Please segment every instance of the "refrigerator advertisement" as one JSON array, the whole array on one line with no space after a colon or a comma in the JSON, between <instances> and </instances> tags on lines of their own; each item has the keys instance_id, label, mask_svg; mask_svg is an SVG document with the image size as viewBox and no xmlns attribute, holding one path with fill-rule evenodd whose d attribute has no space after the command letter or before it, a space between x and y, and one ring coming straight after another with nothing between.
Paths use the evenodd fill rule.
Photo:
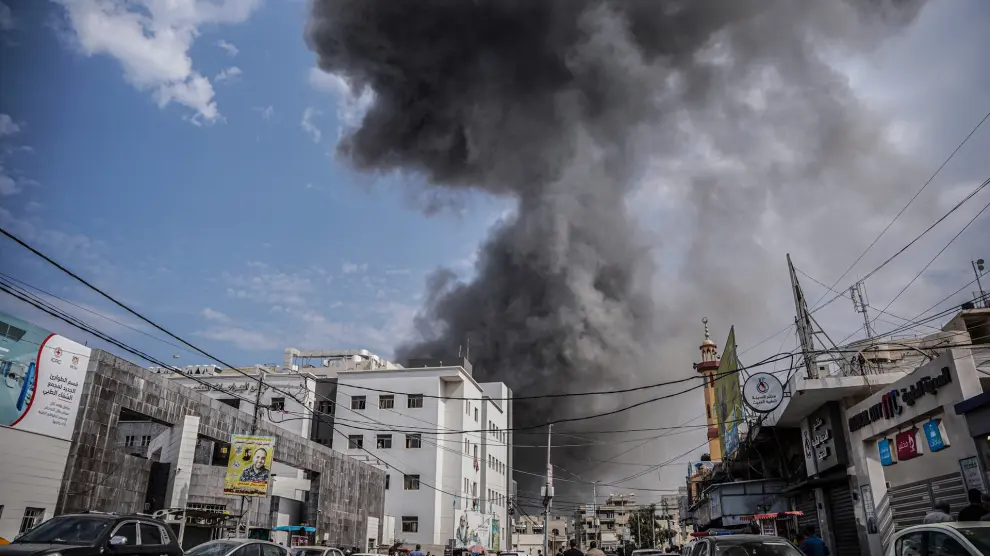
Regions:
<instances>
[{"instance_id":1,"label":"refrigerator advertisement","mask_svg":"<svg viewBox=\"0 0 990 556\"><path fill-rule=\"evenodd\" d=\"M7 314L0 312L0 375L4 381L0 395L0 425L71 441L85 377L91 354L90 348Z\"/></svg>"}]
</instances>

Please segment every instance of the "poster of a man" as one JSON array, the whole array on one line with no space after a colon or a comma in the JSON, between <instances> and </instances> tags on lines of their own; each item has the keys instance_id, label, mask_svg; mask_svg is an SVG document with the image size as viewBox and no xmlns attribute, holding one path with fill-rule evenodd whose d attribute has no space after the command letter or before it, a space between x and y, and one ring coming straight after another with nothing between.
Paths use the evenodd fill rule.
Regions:
<instances>
[{"instance_id":1,"label":"poster of a man","mask_svg":"<svg viewBox=\"0 0 990 556\"><path fill-rule=\"evenodd\" d=\"M274 454L274 436L232 435L230 452L224 484L224 494L247 496L267 496L268 486L271 475L270 471Z\"/></svg>"},{"instance_id":2,"label":"poster of a man","mask_svg":"<svg viewBox=\"0 0 990 556\"><path fill-rule=\"evenodd\" d=\"M267 481L269 477L270 472L266 465L268 450L264 447L259 447L254 450L252 457L252 465L243 471L239 480L244 482Z\"/></svg>"}]
</instances>

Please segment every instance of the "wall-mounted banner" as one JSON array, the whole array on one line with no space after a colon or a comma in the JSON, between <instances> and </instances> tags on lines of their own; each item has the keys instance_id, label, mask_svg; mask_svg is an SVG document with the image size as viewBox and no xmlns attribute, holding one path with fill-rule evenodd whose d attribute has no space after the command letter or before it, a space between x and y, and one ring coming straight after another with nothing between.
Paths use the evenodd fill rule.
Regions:
<instances>
[{"instance_id":1,"label":"wall-mounted banner","mask_svg":"<svg viewBox=\"0 0 990 556\"><path fill-rule=\"evenodd\" d=\"M949 440L944 426L941 419L933 419L923 425L930 452L937 452L950 446Z\"/></svg>"},{"instance_id":2,"label":"wall-mounted banner","mask_svg":"<svg viewBox=\"0 0 990 556\"><path fill-rule=\"evenodd\" d=\"M868 534L878 534L878 528L875 509L872 492L869 483L865 485L861 485L861 499L863 503L864 517L866 518L867 530Z\"/></svg>"},{"instance_id":3,"label":"wall-mounted banner","mask_svg":"<svg viewBox=\"0 0 990 556\"><path fill-rule=\"evenodd\" d=\"M895 436L897 458L902 461L921 456L922 454L918 440L918 429L911 429L911 430L900 432Z\"/></svg>"},{"instance_id":4,"label":"wall-mounted banner","mask_svg":"<svg viewBox=\"0 0 990 556\"><path fill-rule=\"evenodd\" d=\"M0 371L3 381L0 391L0 425L50 436L71 441L85 377L91 354L90 348L4 313L0 313Z\"/></svg>"},{"instance_id":5,"label":"wall-mounted banner","mask_svg":"<svg viewBox=\"0 0 990 556\"><path fill-rule=\"evenodd\" d=\"M770 413L777 409L783 400L783 387L780 381L772 374L759 372L752 375L745 382L743 388L743 395L745 403L754 411L760 413Z\"/></svg>"},{"instance_id":6,"label":"wall-mounted banner","mask_svg":"<svg viewBox=\"0 0 990 556\"><path fill-rule=\"evenodd\" d=\"M275 437L269 436L238 435L234 434L231 439L231 450L224 482L224 494L248 496L267 496L274 451Z\"/></svg>"},{"instance_id":7,"label":"wall-mounted banner","mask_svg":"<svg viewBox=\"0 0 990 556\"><path fill-rule=\"evenodd\" d=\"M979 464L976 456L965 458L959 460L962 478L967 490L977 489L985 493L985 487Z\"/></svg>"},{"instance_id":8,"label":"wall-mounted banner","mask_svg":"<svg viewBox=\"0 0 990 556\"><path fill-rule=\"evenodd\" d=\"M882 439L878 441L878 448L880 460L883 466L889 466L896 463L896 459L894 455L893 442L888 439Z\"/></svg>"}]
</instances>

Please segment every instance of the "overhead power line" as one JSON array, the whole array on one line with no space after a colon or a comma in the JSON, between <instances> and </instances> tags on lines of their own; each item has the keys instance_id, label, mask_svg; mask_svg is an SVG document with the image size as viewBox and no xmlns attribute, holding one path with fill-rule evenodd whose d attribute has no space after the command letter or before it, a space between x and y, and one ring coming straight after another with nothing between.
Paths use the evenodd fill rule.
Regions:
<instances>
[{"instance_id":1,"label":"overhead power line","mask_svg":"<svg viewBox=\"0 0 990 556\"><path fill-rule=\"evenodd\" d=\"M891 220L881 232L839 277L827 290L833 290L842 280L878 242L901 216L948 164L977 131L990 117L990 110L986 115L981 119L940 165L921 187ZM826 291L812 306L817 306L827 295ZM817 307L811 311L814 312L821 307Z\"/></svg>"}]
</instances>

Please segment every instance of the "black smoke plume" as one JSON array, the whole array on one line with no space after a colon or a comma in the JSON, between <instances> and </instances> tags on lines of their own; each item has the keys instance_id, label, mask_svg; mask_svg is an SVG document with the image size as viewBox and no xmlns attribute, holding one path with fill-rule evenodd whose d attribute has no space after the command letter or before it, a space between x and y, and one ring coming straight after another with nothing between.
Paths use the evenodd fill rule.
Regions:
<instances>
[{"instance_id":1,"label":"black smoke plume","mask_svg":"<svg viewBox=\"0 0 990 556\"><path fill-rule=\"evenodd\" d=\"M355 92L372 91L375 98L360 124L341 139L338 153L357 169L376 173L394 171L422 175L432 187L453 190L471 188L517 199L516 211L497 225L479 253L476 278L466 284L444 269L429 278L427 300L416 322L423 341L401 348L399 355L438 356L454 354L469 343L478 379L504 381L519 395L612 387L675 378L657 373L663 354L656 353L658 329L674 326L653 304L654 255L642 239L625 203L652 154L677 148L686 135L681 122L704 110L730 119L735 84L763 73L823 97L844 92L819 54L823 49L865 49L915 16L920 3L889 0L804 1L794 0L314 0L305 34L322 70L343 77ZM515 419L520 426L612 408L630 400L601 397L518 404ZM815 130L824 146L841 139L843 121L823 122ZM535 455L529 468L540 470L538 451L528 450L518 456Z\"/></svg>"}]
</instances>

